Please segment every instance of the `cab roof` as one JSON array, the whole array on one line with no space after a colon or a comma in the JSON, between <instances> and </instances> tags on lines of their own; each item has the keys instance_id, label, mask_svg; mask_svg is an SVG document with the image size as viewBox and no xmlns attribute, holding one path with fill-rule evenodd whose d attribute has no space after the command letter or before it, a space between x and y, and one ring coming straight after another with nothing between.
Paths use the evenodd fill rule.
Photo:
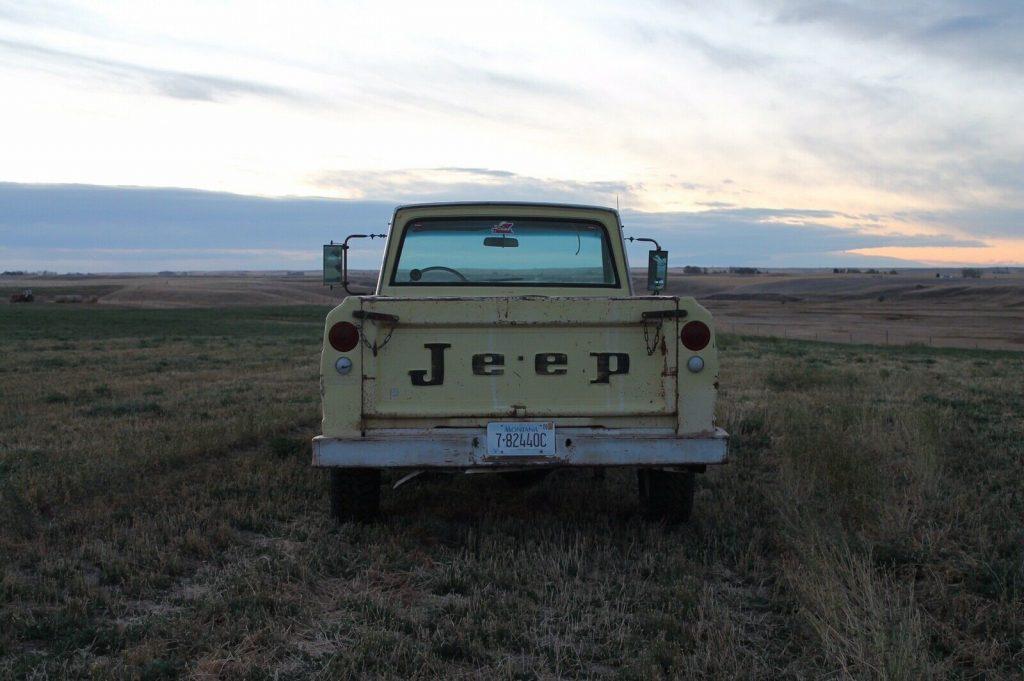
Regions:
<instances>
[{"instance_id":1,"label":"cab roof","mask_svg":"<svg viewBox=\"0 0 1024 681\"><path fill-rule=\"evenodd\" d=\"M433 202L402 204L395 208L395 212L412 209L447 207L484 207L488 206L505 207L529 207L552 208L586 210L607 212L618 216L618 211L611 207L582 204L547 202L510 201L456 201L454 202Z\"/></svg>"}]
</instances>

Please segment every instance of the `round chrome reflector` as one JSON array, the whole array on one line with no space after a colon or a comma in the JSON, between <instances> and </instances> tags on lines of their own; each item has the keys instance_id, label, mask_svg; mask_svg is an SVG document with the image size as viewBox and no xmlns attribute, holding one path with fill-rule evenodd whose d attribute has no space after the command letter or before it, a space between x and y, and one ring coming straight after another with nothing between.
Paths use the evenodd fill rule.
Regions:
<instances>
[{"instance_id":1,"label":"round chrome reflector","mask_svg":"<svg viewBox=\"0 0 1024 681\"><path fill-rule=\"evenodd\" d=\"M335 363L335 367L337 371L340 375L346 375L351 371L352 367L352 361L347 357L342 356L337 359Z\"/></svg>"}]
</instances>

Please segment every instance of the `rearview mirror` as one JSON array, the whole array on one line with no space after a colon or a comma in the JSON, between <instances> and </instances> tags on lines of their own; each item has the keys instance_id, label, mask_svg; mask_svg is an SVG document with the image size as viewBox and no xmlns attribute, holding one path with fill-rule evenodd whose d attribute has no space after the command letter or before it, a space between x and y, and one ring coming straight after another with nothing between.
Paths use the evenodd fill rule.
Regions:
<instances>
[{"instance_id":1,"label":"rearview mirror","mask_svg":"<svg viewBox=\"0 0 1024 681\"><path fill-rule=\"evenodd\" d=\"M668 252L660 249L649 251L647 290L652 293L657 294L665 289L667 277L667 268Z\"/></svg>"},{"instance_id":2,"label":"rearview mirror","mask_svg":"<svg viewBox=\"0 0 1024 681\"><path fill-rule=\"evenodd\" d=\"M348 270L348 252L350 248L348 242L354 238L386 238L385 234L354 234L349 236L340 244L331 243L323 246L323 284L332 287L337 284L341 285L345 292L351 295L359 295L349 289Z\"/></svg>"},{"instance_id":3,"label":"rearview mirror","mask_svg":"<svg viewBox=\"0 0 1024 681\"><path fill-rule=\"evenodd\" d=\"M510 247L518 247L519 243L517 238L504 237L486 237L484 241L484 246L489 247L499 247L503 248Z\"/></svg>"},{"instance_id":4,"label":"rearview mirror","mask_svg":"<svg viewBox=\"0 0 1024 681\"><path fill-rule=\"evenodd\" d=\"M323 245L323 284L330 286L340 284L342 280L343 245L339 244Z\"/></svg>"}]
</instances>

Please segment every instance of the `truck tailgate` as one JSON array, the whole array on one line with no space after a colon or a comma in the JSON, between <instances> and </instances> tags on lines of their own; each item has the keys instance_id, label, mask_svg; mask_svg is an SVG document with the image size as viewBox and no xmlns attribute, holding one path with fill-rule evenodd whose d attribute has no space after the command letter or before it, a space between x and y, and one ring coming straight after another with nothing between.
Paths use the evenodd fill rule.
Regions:
<instances>
[{"instance_id":1,"label":"truck tailgate","mask_svg":"<svg viewBox=\"0 0 1024 681\"><path fill-rule=\"evenodd\" d=\"M366 419L493 418L669 416L677 413L678 324L680 299L672 297L594 298L528 296L481 298L415 298L365 297L361 299L362 418ZM665 315L643 319L643 312Z\"/></svg>"}]
</instances>

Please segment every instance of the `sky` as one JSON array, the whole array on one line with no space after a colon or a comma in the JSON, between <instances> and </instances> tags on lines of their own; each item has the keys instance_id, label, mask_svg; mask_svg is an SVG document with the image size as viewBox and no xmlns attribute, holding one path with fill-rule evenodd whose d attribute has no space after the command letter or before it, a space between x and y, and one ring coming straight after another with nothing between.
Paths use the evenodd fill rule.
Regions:
<instances>
[{"instance_id":1,"label":"sky","mask_svg":"<svg viewBox=\"0 0 1024 681\"><path fill-rule=\"evenodd\" d=\"M719 2L293 2L270 5L224 2L0 2L0 268L72 271L317 268L320 243L357 231L382 231L397 203L451 200L567 201L621 207L627 234L656 237L671 253L671 264L788 266L1024 264L1024 2L1011 1L855 2L786 0ZM379 263L379 244L367 244L354 255L357 266Z\"/></svg>"}]
</instances>

